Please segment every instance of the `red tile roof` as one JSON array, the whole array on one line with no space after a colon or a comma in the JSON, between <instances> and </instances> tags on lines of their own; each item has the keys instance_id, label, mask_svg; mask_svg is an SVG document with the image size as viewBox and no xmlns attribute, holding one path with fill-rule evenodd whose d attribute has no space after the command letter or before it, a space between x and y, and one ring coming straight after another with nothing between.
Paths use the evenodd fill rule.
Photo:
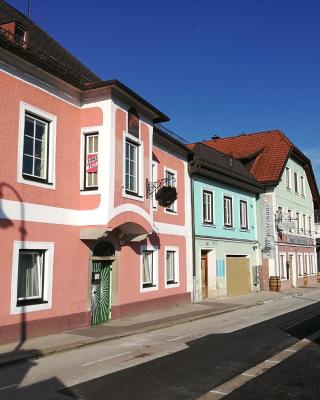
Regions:
<instances>
[{"instance_id":1,"label":"red tile roof","mask_svg":"<svg viewBox=\"0 0 320 400\"><path fill-rule=\"evenodd\" d=\"M265 183L274 183L278 182L280 178L290 152L294 145L280 130L273 130L271 131L259 132L248 134L242 134L234 137L220 138L204 141L203 143L225 154L241 160L246 164L252 175L256 178L258 182Z\"/></svg>"}]
</instances>

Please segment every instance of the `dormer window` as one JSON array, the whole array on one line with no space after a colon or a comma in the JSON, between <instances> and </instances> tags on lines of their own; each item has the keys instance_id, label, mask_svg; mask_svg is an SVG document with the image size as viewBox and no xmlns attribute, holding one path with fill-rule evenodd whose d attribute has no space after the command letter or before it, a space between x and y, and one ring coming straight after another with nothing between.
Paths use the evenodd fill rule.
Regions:
<instances>
[{"instance_id":1,"label":"dormer window","mask_svg":"<svg viewBox=\"0 0 320 400\"><path fill-rule=\"evenodd\" d=\"M139 116L135 109L131 108L128 112L128 133L139 139Z\"/></svg>"},{"instance_id":2,"label":"dormer window","mask_svg":"<svg viewBox=\"0 0 320 400\"><path fill-rule=\"evenodd\" d=\"M14 33L16 42L20 44L20 45L24 45L24 44L26 40L26 32L25 28L21 25L20 24L16 24L15 27L15 31Z\"/></svg>"}]
</instances>

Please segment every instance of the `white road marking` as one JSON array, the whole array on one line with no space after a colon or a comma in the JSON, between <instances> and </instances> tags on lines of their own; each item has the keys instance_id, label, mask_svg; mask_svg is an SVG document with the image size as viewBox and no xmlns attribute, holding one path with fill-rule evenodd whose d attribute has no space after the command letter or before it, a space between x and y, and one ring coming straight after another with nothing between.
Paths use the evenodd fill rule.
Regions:
<instances>
[{"instance_id":1,"label":"white road marking","mask_svg":"<svg viewBox=\"0 0 320 400\"><path fill-rule=\"evenodd\" d=\"M11 384L13 385L3 386L5 387L0 387L0 391L10 389L18 386L20 384Z\"/></svg>"},{"instance_id":2,"label":"white road marking","mask_svg":"<svg viewBox=\"0 0 320 400\"><path fill-rule=\"evenodd\" d=\"M314 340L320 336L320 329L308 337L303 339L280 352L275 355L272 359L268 359L254 366L235 377L231 379L209 391L209 392L198 398L198 400L204 399L219 400L226 395L229 394L263 373L279 364L283 361L291 356L298 351L303 349L309 345ZM274 358L281 356L281 361L277 360ZM241 380L241 375L248 378L242 378ZM253 369L256 374L253 374Z\"/></svg>"},{"instance_id":3,"label":"white road marking","mask_svg":"<svg viewBox=\"0 0 320 400\"><path fill-rule=\"evenodd\" d=\"M229 394L230 393L223 392L216 390L211 390L210 393L214 393L224 395L224 396Z\"/></svg>"},{"instance_id":4,"label":"white road marking","mask_svg":"<svg viewBox=\"0 0 320 400\"><path fill-rule=\"evenodd\" d=\"M240 375L251 377L257 377L257 375L255 374L243 373Z\"/></svg>"},{"instance_id":5,"label":"white road marking","mask_svg":"<svg viewBox=\"0 0 320 400\"><path fill-rule=\"evenodd\" d=\"M264 361L270 363L278 364L281 362L277 360L271 360L267 359L267 360Z\"/></svg>"},{"instance_id":6,"label":"white road marking","mask_svg":"<svg viewBox=\"0 0 320 400\"><path fill-rule=\"evenodd\" d=\"M127 352L120 353L110 356L106 357L102 359L96 360L89 362L83 364L83 367L91 366L92 365L102 362L119 357L130 354L132 353L129 351Z\"/></svg>"},{"instance_id":7,"label":"white road marking","mask_svg":"<svg viewBox=\"0 0 320 400\"><path fill-rule=\"evenodd\" d=\"M189 335L185 335L170 339L167 340L167 342L171 342L175 341L188 337L192 336L192 334L187 334Z\"/></svg>"}]
</instances>

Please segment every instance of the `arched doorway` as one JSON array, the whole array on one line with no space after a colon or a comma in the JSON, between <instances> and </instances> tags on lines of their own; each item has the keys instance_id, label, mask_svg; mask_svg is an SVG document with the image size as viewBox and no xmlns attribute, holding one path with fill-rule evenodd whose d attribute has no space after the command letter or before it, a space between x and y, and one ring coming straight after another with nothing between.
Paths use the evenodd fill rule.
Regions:
<instances>
[{"instance_id":1,"label":"arched doorway","mask_svg":"<svg viewBox=\"0 0 320 400\"><path fill-rule=\"evenodd\" d=\"M111 242L99 241L94 247L91 259L92 265L91 288L91 324L94 325L102 324L110 319L111 303L111 269L112 263L115 259L115 249Z\"/></svg>"}]
</instances>

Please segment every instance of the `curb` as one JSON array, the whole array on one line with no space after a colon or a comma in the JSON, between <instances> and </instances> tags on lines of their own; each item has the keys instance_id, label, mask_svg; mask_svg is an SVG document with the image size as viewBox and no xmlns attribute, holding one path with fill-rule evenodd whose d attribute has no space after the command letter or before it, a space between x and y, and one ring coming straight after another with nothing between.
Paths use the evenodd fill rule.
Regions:
<instances>
[{"instance_id":1,"label":"curb","mask_svg":"<svg viewBox=\"0 0 320 400\"><path fill-rule=\"evenodd\" d=\"M39 359L51 355L73 350L107 341L115 340L119 340L123 338L132 336L136 334L140 334L154 331L160 329L178 325L211 317L217 315L226 314L241 309L248 309L260 305L267 304L294 297L298 297L304 295L303 291L298 293L290 294L281 293L281 296L260 301L252 304L235 306L235 307L224 310L213 311L213 310L203 314L183 317L175 321L171 321L158 323L156 322L147 326L125 331L116 335L106 335L99 338L91 338L51 347L41 350L27 350L14 353L15 352L2 356L0 354L0 368L12 364L18 363L26 360Z\"/></svg>"}]
</instances>

